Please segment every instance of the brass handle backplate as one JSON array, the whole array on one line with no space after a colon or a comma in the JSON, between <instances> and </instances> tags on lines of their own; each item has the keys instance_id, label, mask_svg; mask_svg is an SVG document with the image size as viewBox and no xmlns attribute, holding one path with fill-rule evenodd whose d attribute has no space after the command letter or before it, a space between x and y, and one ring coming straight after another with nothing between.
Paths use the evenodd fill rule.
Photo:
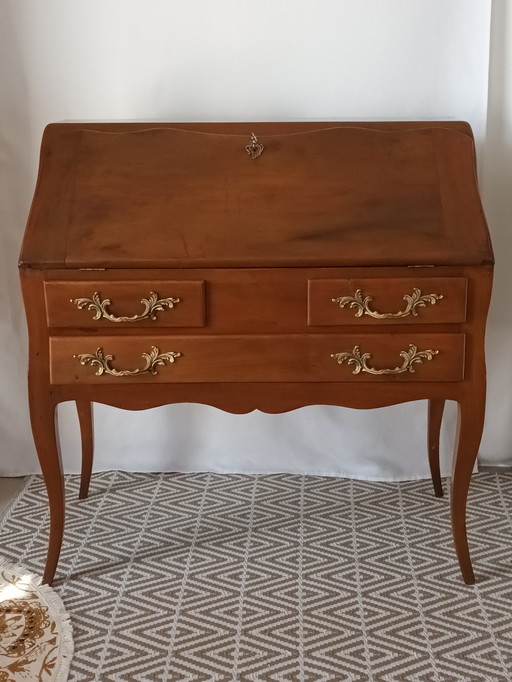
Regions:
<instances>
[{"instance_id":1,"label":"brass handle backplate","mask_svg":"<svg viewBox=\"0 0 512 682\"><path fill-rule=\"evenodd\" d=\"M169 352L161 353L158 347L152 346L150 353L142 353L142 357L145 362L143 367L133 370L118 370L112 367L110 363L114 360L114 356L110 354L105 355L101 347L97 348L96 353L74 354L73 358L78 359L82 365L90 364L92 366L97 368L96 375L99 376L106 374L117 377L134 376L146 373L150 373L154 375L158 374L156 367L167 364L165 362L174 363L176 357L180 357L182 353L176 352Z\"/></svg>"},{"instance_id":2,"label":"brass handle backplate","mask_svg":"<svg viewBox=\"0 0 512 682\"><path fill-rule=\"evenodd\" d=\"M85 308L94 312L93 319L96 320L103 318L115 323L124 322L134 322L150 318L151 320L157 320L156 313L162 311L166 308L171 309L176 304L180 302L180 298L175 298L169 297L160 299L155 292L150 292L149 297L140 299L144 309L140 314L129 316L115 316L108 311L108 307L112 304L109 298L102 300L99 292L94 292L91 298L80 298L70 299L71 303L76 305L79 310Z\"/></svg>"},{"instance_id":3,"label":"brass handle backplate","mask_svg":"<svg viewBox=\"0 0 512 682\"><path fill-rule=\"evenodd\" d=\"M439 350L432 350L418 351L416 345L410 344L408 351L402 350L399 354L403 359L402 365L394 368L387 368L378 370L372 367L368 366L367 362L371 357L371 353L361 353L359 346L355 346L352 352L343 352L331 354L331 358L336 360L340 364L346 361L348 365L354 365L353 374L357 375L364 372L374 375L395 375L403 373L407 371L414 373L414 364L422 364L424 360L432 360L434 356L438 354Z\"/></svg>"},{"instance_id":4,"label":"brass handle backplate","mask_svg":"<svg viewBox=\"0 0 512 682\"><path fill-rule=\"evenodd\" d=\"M402 299L406 301L405 309L395 313L380 313L371 309L370 304L373 300L371 296L364 296L361 289L357 289L354 296L348 296L333 298L332 302L337 303L341 309L347 305L351 308L356 309L355 317L360 317L364 315L368 315L376 319L394 319L407 317L408 315L417 316L419 308L426 307L427 303L434 304L443 298L442 294L422 294L420 289L414 287L412 295L405 294Z\"/></svg>"}]
</instances>

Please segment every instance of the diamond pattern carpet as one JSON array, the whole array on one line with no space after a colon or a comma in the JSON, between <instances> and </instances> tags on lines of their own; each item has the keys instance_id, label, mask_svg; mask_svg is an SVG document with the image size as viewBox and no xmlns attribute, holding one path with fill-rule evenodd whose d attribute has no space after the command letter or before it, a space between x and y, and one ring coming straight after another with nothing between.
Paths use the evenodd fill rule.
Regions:
<instances>
[{"instance_id":1,"label":"diamond pattern carpet","mask_svg":"<svg viewBox=\"0 0 512 682\"><path fill-rule=\"evenodd\" d=\"M110 682L161 681L376 681L503 682L512 680L512 473L474 475L469 502L469 535L478 584L470 588L462 584L452 547L447 498L435 499L429 481L382 483L297 475L146 474L106 472L94 474L90 498L78 501L78 476L67 477L68 516L62 555L55 585L73 621L75 644L70 680ZM45 555L48 518L46 498L41 477L31 478L0 527L1 554L40 573Z\"/></svg>"}]
</instances>

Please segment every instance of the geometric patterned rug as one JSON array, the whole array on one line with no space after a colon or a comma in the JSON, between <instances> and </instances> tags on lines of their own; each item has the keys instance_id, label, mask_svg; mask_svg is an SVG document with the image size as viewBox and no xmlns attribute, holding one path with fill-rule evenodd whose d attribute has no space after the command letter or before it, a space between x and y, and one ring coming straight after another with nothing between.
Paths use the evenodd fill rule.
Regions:
<instances>
[{"instance_id":1,"label":"geometric patterned rug","mask_svg":"<svg viewBox=\"0 0 512 682\"><path fill-rule=\"evenodd\" d=\"M468 587L462 583L451 540L448 498L435 499L430 480L387 483L298 475L153 474L106 472L94 474L89 500L78 500L78 476L66 476L68 515L62 554L54 586L71 617L76 645L69 679L86 682L246 681L319 682L324 681L509 682L512 678L512 473L481 473L474 475L470 492L468 526L477 585ZM35 572L41 572L46 550L48 515L43 479L33 476L0 525L1 553Z\"/></svg>"}]
</instances>

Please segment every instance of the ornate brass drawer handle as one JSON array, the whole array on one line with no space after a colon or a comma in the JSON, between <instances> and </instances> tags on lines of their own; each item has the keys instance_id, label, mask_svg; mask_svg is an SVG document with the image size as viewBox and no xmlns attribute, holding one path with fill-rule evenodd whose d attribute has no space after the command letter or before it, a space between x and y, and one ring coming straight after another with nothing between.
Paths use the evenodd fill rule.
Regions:
<instances>
[{"instance_id":1,"label":"ornate brass drawer handle","mask_svg":"<svg viewBox=\"0 0 512 682\"><path fill-rule=\"evenodd\" d=\"M356 309L355 317L361 317L363 314L368 315L376 319L393 319L406 317L410 315L414 316L418 316L418 308L426 307L427 303L434 304L443 298L442 294L422 294L420 289L414 287L412 295L405 294L403 297L407 304L405 309L396 313L380 313L370 309L370 304L373 300L371 296L364 296L361 290L357 289L354 296L348 296L333 298L332 302L339 304L340 309L348 305L348 307Z\"/></svg>"},{"instance_id":2,"label":"ornate brass drawer handle","mask_svg":"<svg viewBox=\"0 0 512 682\"><path fill-rule=\"evenodd\" d=\"M158 375L156 367L165 365L167 362L174 363L175 359L182 355L178 352L169 352L161 353L158 347L152 346L150 353L141 353L145 363L142 368L133 370L117 370L109 365L114 358L111 354L105 355L101 347L97 348L96 354L75 354L72 358L79 359L81 365L89 364L98 368L95 373L98 377L104 374L108 374L116 377L131 376L147 373Z\"/></svg>"},{"instance_id":3,"label":"ornate brass drawer handle","mask_svg":"<svg viewBox=\"0 0 512 682\"><path fill-rule=\"evenodd\" d=\"M143 313L132 316L114 316L107 310L111 303L111 299L105 299L102 301L99 292L94 292L91 298L82 298L70 299L71 303L76 305L80 309L86 308L94 312L93 319L98 320L102 318L107 319L112 322L135 322L149 318L153 320L157 320L156 313L162 311L166 308L172 309L174 305L180 302L180 299L171 297L160 299L157 293L151 291L148 298L142 298L141 302L144 307Z\"/></svg>"},{"instance_id":4,"label":"ornate brass drawer handle","mask_svg":"<svg viewBox=\"0 0 512 682\"><path fill-rule=\"evenodd\" d=\"M387 368L379 370L368 366L367 362L371 357L371 353L361 353L359 346L355 346L352 352L344 352L331 354L331 358L336 359L339 365L346 361L348 365L354 365L353 374L358 374L364 372L374 375L391 375L400 374L407 371L414 373L414 364L422 364L424 360L432 360L434 356L438 354L439 350L432 350L418 351L416 345L410 344L408 351L402 350L399 355L404 360L402 365L391 369Z\"/></svg>"}]
</instances>

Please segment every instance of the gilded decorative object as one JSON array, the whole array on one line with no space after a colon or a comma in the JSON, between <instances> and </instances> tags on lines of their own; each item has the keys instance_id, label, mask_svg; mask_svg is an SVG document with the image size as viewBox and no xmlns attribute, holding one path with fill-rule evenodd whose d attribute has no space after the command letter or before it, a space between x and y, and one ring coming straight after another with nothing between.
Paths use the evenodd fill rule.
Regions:
<instances>
[{"instance_id":1,"label":"gilded decorative object","mask_svg":"<svg viewBox=\"0 0 512 682\"><path fill-rule=\"evenodd\" d=\"M347 296L335 298L331 300L342 308L347 305L351 308L356 309L355 317L360 317L364 315L368 315L376 319L394 319L406 317L410 315L417 316L419 308L426 307L428 303L434 304L443 298L443 294L422 294L420 289L414 287L412 295L405 294L402 299L407 302L405 309L396 313L380 313L371 309L370 304L373 300L371 296L363 296L361 289L357 289L354 296Z\"/></svg>"},{"instance_id":2,"label":"gilded decorative object","mask_svg":"<svg viewBox=\"0 0 512 682\"><path fill-rule=\"evenodd\" d=\"M258 140L255 134L251 132L251 140L250 144L245 147L247 152L253 159L257 158L263 153L264 147Z\"/></svg>"},{"instance_id":3,"label":"gilded decorative object","mask_svg":"<svg viewBox=\"0 0 512 682\"><path fill-rule=\"evenodd\" d=\"M112 354L105 355L102 348L98 348L95 354L76 354L72 356L79 360L82 365L90 364L90 365L99 369L94 373L98 376L105 374L117 377L130 376L134 376L146 373L157 375L157 367L165 365L167 361L174 364L175 358L180 357L182 353L176 352L170 352L160 353L159 348L152 346L150 353L142 353L142 357L145 362L144 367L133 370L117 370L110 365L111 361L115 358Z\"/></svg>"},{"instance_id":4,"label":"gilded decorative object","mask_svg":"<svg viewBox=\"0 0 512 682\"><path fill-rule=\"evenodd\" d=\"M439 350L430 350L418 351L414 344L410 344L408 351L402 350L399 355L403 358L403 364L392 369L388 368L378 370L369 366L367 362L371 357L371 353L361 353L359 346L355 346L352 352L344 352L332 354L330 356L340 364L346 361L348 365L354 365L353 374L358 374L364 372L374 375L394 375L403 373L407 371L414 373L414 364L422 364L424 360L432 360L434 356L438 354Z\"/></svg>"},{"instance_id":5,"label":"gilded decorative object","mask_svg":"<svg viewBox=\"0 0 512 682\"><path fill-rule=\"evenodd\" d=\"M180 298L175 298L169 297L160 299L157 293L151 291L148 298L142 298L141 302L144 308L141 314L130 316L114 316L107 310L111 304L111 300L107 298L102 301L99 292L94 292L91 298L82 298L70 299L71 303L76 305L80 309L85 308L94 312L93 319L98 320L102 318L107 319L112 322L134 322L146 319L157 320L156 313L165 310L165 308L172 309L174 305L180 302Z\"/></svg>"}]
</instances>

